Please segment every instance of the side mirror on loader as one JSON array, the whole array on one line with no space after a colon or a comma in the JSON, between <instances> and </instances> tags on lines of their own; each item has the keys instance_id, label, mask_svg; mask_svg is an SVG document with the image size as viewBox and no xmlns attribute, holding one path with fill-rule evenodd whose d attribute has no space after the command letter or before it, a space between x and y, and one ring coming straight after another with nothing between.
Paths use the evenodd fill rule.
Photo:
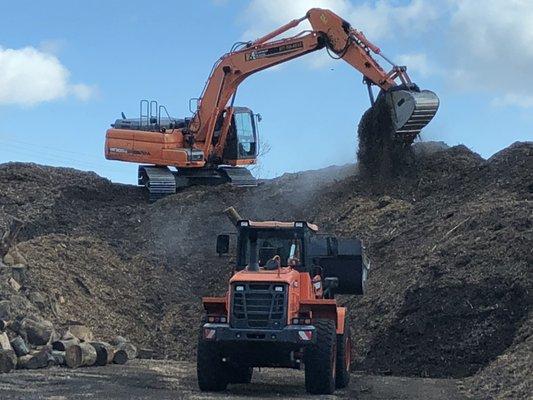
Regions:
<instances>
[{"instance_id":1,"label":"side mirror on loader","mask_svg":"<svg viewBox=\"0 0 533 400\"><path fill-rule=\"evenodd\" d=\"M227 254L229 251L229 244L230 240L229 235L225 234L222 234L217 236L216 248L216 252L217 252L219 256L223 254Z\"/></svg>"},{"instance_id":2,"label":"side mirror on loader","mask_svg":"<svg viewBox=\"0 0 533 400\"><path fill-rule=\"evenodd\" d=\"M333 299L335 295L335 290L339 285L339 281L338 277L326 277L324 280L324 297L329 299Z\"/></svg>"},{"instance_id":3,"label":"side mirror on loader","mask_svg":"<svg viewBox=\"0 0 533 400\"><path fill-rule=\"evenodd\" d=\"M338 287L339 285L339 281L338 277L326 277L324 281L324 288L329 290L332 291Z\"/></svg>"}]
</instances>

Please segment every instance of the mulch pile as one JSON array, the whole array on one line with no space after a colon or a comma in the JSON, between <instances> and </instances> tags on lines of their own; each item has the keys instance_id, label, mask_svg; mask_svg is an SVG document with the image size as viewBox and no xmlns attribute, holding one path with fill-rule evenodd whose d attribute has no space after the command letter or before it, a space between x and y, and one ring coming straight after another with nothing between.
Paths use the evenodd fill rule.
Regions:
<instances>
[{"instance_id":1,"label":"mulch pile","mask_svg":"<svg viewBox=\"0 0 533 400\"><path fill-rule=\"evenodd\" d=\"M448 148L420 143L410 155L409 173L391 175L376 185L371 173L355 174L353 165L282 176L254 188L192 187L150 205L141 189L112 183L91 173L28 164L8 163L0 166L0 232L16 217L24 221L16 247L26 260L25 273L17 275L22 288L16 293L21 313L35 312L57 324L67 319L82 321L103 339L122 334L139 346L154 349L156 356L192 360L198 325L202 317L199 296L223 293L232 266L229 258L216 256L214 249L216 234L235 231L221 210L234 205L245 218L286 220L305 219L319 223L323 230L364 239L372 264L367 296L341 299L350 306L355 347L353 368L374 373L440 377L468 377L466 389L498 398L525 397L531 387L531 300L533 156L533 143L518 143L485 160L463 146ZM0 279L6 279L12 272L5 270ZM0 300L8 296L2 290ZM38 306L31 299L40 298Z\"/></svg>"},{"instance_id":2,"label":"mulch pile","mask_svg":"<svg viewBox=\"0 0 533 400\"><path fill-rule=\"evenodd\" d=\"M355 368L373 372L416 376L447 377L464 377L474 374L484 367L490 365L468 383L468 387L483 393L500 393L501 398L526 398L531 391L533 367L530 338L532 277L531 273L533 233L532 225L533 147L532 143L517 143L486 160L462 146L430 153L421 150L409 178L402 178L376 191L372 184L358 175L330 187L315 207L317 211L313 219L323 227L342 235L355 235L365 239L372 263L368 294L360 299L348 299L358 351Z\"/></svg>"}]
</instances>

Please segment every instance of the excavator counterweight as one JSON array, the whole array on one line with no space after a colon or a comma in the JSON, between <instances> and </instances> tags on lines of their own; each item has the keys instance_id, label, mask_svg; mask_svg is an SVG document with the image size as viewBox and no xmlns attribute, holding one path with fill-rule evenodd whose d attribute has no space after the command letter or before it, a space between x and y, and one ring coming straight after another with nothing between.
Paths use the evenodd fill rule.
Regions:
<instances>
[{"instance_id":1,"label":"excavator counterweight","mask_svg":"<svg viewBox=\"0 0 533 400\"><path fill-rule=\"evenodd\" d=\"M439 106L439 99L433 92L419 89L410 79L406 67L396 65L383 55L380 48L370 42L363 34L330 10L313 8L303 17L295 20L254 41L237 44L217 61L197 102L197 108L191 118L179 119L170 117L165 107L154 101L141 100L140 118L130 119L124 117L116 121L106 133L105 154L107 159L144 164L139 167L139 184L148 187L151 201L173 192L180 187L197 184L216 184L228 182L241 186L255 185L253 176L245 167L256 163L259 146L257 128L259 117L248 108L233 106L238 87L248 77L257 72L322 49L326 50L333 58L343 60L362 73L373 104L372 86L377 86L380 90L379 96L386 96L391 108L396 135L405 143L410 145L423 128L432 120ZM279 39L280 35L297 26L307 19L313 30L304 30L294 36ZM384 70L372 55L378 55L393 66L389 72ZM169 167L177 169L172 172Z\"/></svg>"}]
</instances>

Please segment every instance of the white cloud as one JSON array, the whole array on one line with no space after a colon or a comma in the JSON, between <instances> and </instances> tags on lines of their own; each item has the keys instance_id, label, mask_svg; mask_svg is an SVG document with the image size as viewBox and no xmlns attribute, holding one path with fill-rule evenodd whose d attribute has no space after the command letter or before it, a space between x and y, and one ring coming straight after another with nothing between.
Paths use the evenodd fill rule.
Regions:
<instances>
[{"instance_id":1,"label":"white cloud","mask_svg":"<svg viewBox=\"0 0 533 400\"><path fill-rule=\"evenodd\" d=\"M408 66L408 72L410 73L414 72L415 74L423 77L427 77L436 73L437 71L436 67L431 64L428 60L426 54L422 53L411 53L409 54L403 54L396 57L394 61L401 65Z\"/></svg>"},{"instance_id":2,"label":"white cloud","mask_svg":"<svg viewBox=\"0 0 533 400\"><path fill-rule=\"evenodd\" d=\"M310 8L321 8L330 9L344 19L350 22L354 28L364 32L368 39L375 42L395 36L407 37L416 35L425 29L438 15L433 4L425 0L412 0L407 4L399 5L392 1L380 0L359 4L355 4L347 0L252 0L250 4L244 13L244 20L247 28L243 35L242 40L252 40L262 36L292 20L304 16ZM335 62L324 52L318 52L307 56L306 61L311 68L318 69L329 67ZM305 21L300 25L284 34L288 36L311 28L309 22ZM417 66L411 69L421 68L427 73L428 67L427 62L419 57L413 61L417 62Z\"/></svg>"},{"instance_id":3,"label":"white cloud","mask_svg":"<svg viewBox=\"0 0 533 400\"><path fill-rule=\"evenodd\" d=\"M69 94L71 94L77 98L82 101L87 101L94 97L97 93L97 91L96 87L84 84L73 84L69 86Z\"/></svg>"},{"instance_id":4,"label":"white cloud","mask_svg":"<svg viewBox=\"0 0 533 400\"><path fill-rule=\"evenodd\" d=\"M496 97L492 102L492 106L501 107L512 106L522 108L533 108L533 95L521 95L513 93L508 93L500 97Z\"/></svg>"},{"instance_id":5,"label":"white cloud","mask_svg":"<svg viewBox=\"0 0 533 400\"><path fill-rule=\"evenodd\" d=\"M33 47L27 47L19 49L0 48L0 104L13 104L29 106L66 97L72 95L81 100L88 100L94 93L94 88L84 84L71 84L70 79L70 72L64 67L56 56L39 50Z\"/></svg>"},{"instance_id":6,"label":"white cloud","mask_svg":"<svg viewBox=\"0 0 533 400\"><path fill-rule=\"evenodd\" d=\"M388 0L379 0L371 2L366 2L360 5L352 5L348 13L345 18L356 28L363 31L371 41L375 41L396 36L413 37L418 35L429 27L431 23L439 17L438 11L433 2L425 0L412 0L405 4L395 4L395 2Z\"/></svg>"},{"instance_id":7,"label":"white cloud","mask_svg":"<svg viewBox=\"0 0 533 400\"><path fill-rule=\"evenodd\" d=\"M243 35L246 40L253 40L286 23L293 19L303 17L310 8L325 8L331 10L352 24L356 29L364 31L369 40L377 40L395 35L413 35L423 30L434 20L438 17L437 10L432 3L426 0L411 0L408 4L400 5L393 1L383 0L371 1L360 4L354 4L347 0L252 0L245 12L244 18L248 27ZM305 29L310 29L309 24L305 24Z\"/></svg>"},{"instance_id":8,"label":"white cloud","mask_svg":"<svg viewBox=\"0 0 533 400\"><path fill-rule=\"evenodd\" d=\"M530 75L533 64L533 0L487 0L481 3L477 0L445 0L441 2L426 0L369 0L357 3L347 0L252 0L243 15L246 30L242 39L251 40L267 33L293 19L302 17L309 8L318 7L331 9L349 22L358 30L362 30L369 39L379 45L385 40L399 38L398 46L405 44L404 51L413 45L424 48L424 53L417 50L399 56L395 61L408 66L409 70L423 77L438 75L444 78L456 91L465 90L481 93L492 100L492 104L500 106L516 106L533 108L533 80ZM331 65L329 59L322 54L306 57L311 68L323 68ZM309 24L298 27L298 31L309 28ZM426 54L432 55L436 61L432 61Z\"/></svg>"},{"instance_id":9,"label":"white cloud","mask_svg":"<svg viewBox=\"0 0 533 400\"><path fill-rule=\"evenodd\" d=\"M481 91L492 94L496 105L518 105L522 107L533 107L531 96L533 92L533 81L531 77L531 68L533 64L533 0L485 0L481 8L479 2L474 0L449 0L454 5L448 30L450 47L447 52L447 63L451 71L450 77L457 88Z\"/></svg>"},{"instance_id":10,"label":"white cloud","mask_svg":"<svg viewBox=\"0 0 533 400\"><path fill-rule=\"evenodd\" d=\"M38 48L41 52L57 55L63 50L66 45L66 40L62 39L47 39L40 42Z\"/></svg>"}]
</instances>

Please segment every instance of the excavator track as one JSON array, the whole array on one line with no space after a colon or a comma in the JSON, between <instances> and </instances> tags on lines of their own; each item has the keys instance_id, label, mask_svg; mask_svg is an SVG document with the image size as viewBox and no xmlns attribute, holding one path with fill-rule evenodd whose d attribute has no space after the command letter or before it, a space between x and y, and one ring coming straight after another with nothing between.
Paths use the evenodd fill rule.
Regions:
<instances>
[{"instance_id":1,"label":"excavator track","mask_svg":"<svg viewBox=\"0 0 533 400\"><path fill-rule=\"evenodd\" d=\"M227 177L227 182L231 183L233 186L244 187L253 187L258 185L257 180L253 176L248 169L240 167L219 167L218 170L219 172Z\"/></svg>"},{"instance_id":2,"label":"excavator track","mask_svg":"<svg viewBox=\"0 0 533 400\"><path fill-rule=\"evenodd\" d=\"M176 180L171 170L167 167L149 166L139 166L138 173L138 184L146 187L149 192L149 201L154 202L168 195L176 193Z\"/></svg>"},{"instance_id":3,"label":"excavator track","mask_svg":"<svg viewBox=\"0 0 533 400\"><path fill-rule=\"evenodd\" d=\"M434 92L427 90L418 91L400 90L390 92L390 100L392 104L394 124L396 133L402 137L405 143L411 144L424 127L433 119L439 107L439 99Z\"/></svg>"},{"instance_id":4,"label":"excavator track","mask_svg":"<svg viewBox=\"0 0 533 400\"><path fill-rule=\"evenodd\" d=\"M257 186L257 181L247 168L226 166L210 169L180 169L177 171L171 171L168 167L156 166L139 166L138 175L138 185L146 187L149 193L149 201L154 202L166 196L176 193L176 189L196 185L216 185L228 183L234 186L243 187L250 187Z\"/></svg>"}]
</instances>

